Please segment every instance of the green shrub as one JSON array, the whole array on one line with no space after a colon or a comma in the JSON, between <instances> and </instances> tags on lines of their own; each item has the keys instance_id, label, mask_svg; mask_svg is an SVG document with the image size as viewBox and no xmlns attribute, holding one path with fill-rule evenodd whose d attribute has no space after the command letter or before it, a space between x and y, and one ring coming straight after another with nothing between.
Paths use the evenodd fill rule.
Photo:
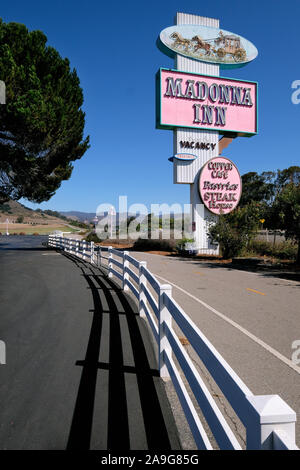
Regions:
<instances>
[{"instance_id":1,"label":"green shrub","mask_svg":"<svg viewBox=\"0 0 300 470\"><path fill-rule=\"evenodd\" d=\"M220 215L217 223L210 226L208 231L211 241L219 243L221 248L222 254L224 258L231 258L240 254L245 247L249 245L250 242L254 237L257 231L262 212L262 207L259 203L252 201L243 207L239 207L227 214Z\"/></svg>"},{"instance_id":2,"label":"green shrub","mask_svg":"<svg viewBox=\"0 0 300 470\"><path fill-rule=\"evenodd\" d=\"M137 251L164 251L171 252L175 250L176 245L176 241L174 240L146 239L138 238L135 242L133 246L133 249Z\"/></svg>"},{"instance_id":3,"label":"green shrub","mask_svg":"<svg viewBox=\"0 0 300 470\"><path fill-rule=\"evenodd\" d=\"M92 232L91 232L86 236L84 238L87 242L91 242L100 243L101 241L98 237L96 233Z\"/></svg>"},{"instance_id":4,"label":"green shrub","mask_svg":"<svg viewBox=\"0 0 300 470\"><path fill-rule=\"evenodd\" d=\"M264 255L280 259L284 259L295 260L297 255L297 250L298 248L296 243L290 240L285 241L278 243L274 245L270 242L258 240L252 240L247 251L250 251L255 254L260 255Z\"/></svg>"},{"instance_id":5,"label":"green shrub","mask_svg":"<svg viewBox=\"0 0 300 470\"><path fill-rule=\"evenodd\" d=\"M177 242L176 247L177 251L179 251L180 252L185 250L185 244L188 243L193 243L195 239L183 238Z\"/></svg>"},{"instance_id":6,"label":"green shrub","mask_svg":"<svg viewBox=\"0 0 300 470\"><path fill-rule=\"evenodd\" d=\"M1 204L0 205L0 211L2 212L11 213L11 209L9 204L5 203Z\"/></svg>"},{"instance_id":7,"label":"green shrub","mask_svg":"<svg viewBox=\"0 0 300 470\"><path fill-rule=\"evenodd\" d=\"M247 233L244 233L232 226L224 216L220 216L219 221L215 225L210 228L209 233L212 240L220 244L221 251L223 258L228 259L239 255L248 242Z\"/></svg>"},{"instance_id":8,"label":"green shrub","mask_svg":"<svg viewBox=\"0 0 300 470\"><path fill-rule=\"evenodd\" d=\"M84 223L83 222L71 219L68 219L68 222L70 225L85 229L90 229L92 225Z\"/></svg>"}]
</instances>

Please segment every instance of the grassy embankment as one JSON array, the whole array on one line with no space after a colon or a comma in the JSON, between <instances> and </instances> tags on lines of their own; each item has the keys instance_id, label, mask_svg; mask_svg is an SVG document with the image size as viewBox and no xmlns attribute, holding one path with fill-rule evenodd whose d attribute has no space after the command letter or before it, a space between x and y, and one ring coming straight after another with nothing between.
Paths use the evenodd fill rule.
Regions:
<instances>
[{"instance_id":1,"label":"grassy embankment","mask_svg":"<svg viewBox=\"0 0 300 470\"><path fill-rule=\"evenodd\" d=\"M74 233L78 231L78 229L74 229L68 226L64 225L35 225L21 224L16 223L12 224L9 224L8 229L9 234L15 234L19 235L20 233L28 235L33 234L47 235L57 230L58 231ZM2 234L6 234L6 223L0 223L0 231Z\"/></svg>"}]
</instances>

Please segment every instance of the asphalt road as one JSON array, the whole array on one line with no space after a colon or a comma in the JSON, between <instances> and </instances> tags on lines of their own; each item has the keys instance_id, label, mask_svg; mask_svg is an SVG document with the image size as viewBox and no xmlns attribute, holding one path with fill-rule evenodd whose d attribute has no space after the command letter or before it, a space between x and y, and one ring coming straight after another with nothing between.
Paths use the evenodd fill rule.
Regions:
<instances>
[{"instance_id":1,"label":"asphalt road","mask_svg":"<svg viewBox=\"0 0 300 470\"><path fill-rule=\"evenodd\" d=\"M161 450L180 449L176 428L164 388L158 376L151 340L145 321L136 315L136 307L129 297L125 295L98 270L86 264L45 248L42 244L46 237L10 237L0 237L0 339L6 343L6 365L0 365L0 449L43 449L47 450L72 449L80 450L95 449L123 450L132 449Z\"/></svg>"},{"instance_id":2,"label":"asphalt road","mask_svg":"<svg viewBox=\"0 0 300 470\"><path fill-rule=\"evenodd\" d=\"M296 434L297 442L300 448L300 364L294 368L291 359L293 341L300 340L300 274L287 273L283 274L275 271L266 270L259 272L237 269L224 265L190 259L178 258L135 252L131 254L138 259L147 261L147 266L160 282L173 284L173 297L192 319L255 395L278 394L297 412ZM207 373L198 360L191 347L187 346L187 350L207 380L208 385L226 415L233 416L221 395L214 387ZM241 426L232 419L233 427L239 429L241 445L245 438Z\"/></svg>"}]
</instances>

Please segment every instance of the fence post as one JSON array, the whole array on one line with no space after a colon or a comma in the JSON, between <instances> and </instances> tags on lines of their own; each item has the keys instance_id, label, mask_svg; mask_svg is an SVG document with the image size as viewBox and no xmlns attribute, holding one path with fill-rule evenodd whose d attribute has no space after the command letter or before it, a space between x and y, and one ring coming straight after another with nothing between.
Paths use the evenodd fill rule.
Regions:
<instances>
[{"instance_id":1,"label":"fence post","mask_svg":"<svg viewBox=\"0 0 300 470\"><path fill-rule=\"evenodd\" d=\"M113 265L110 260L113 256L112 253L111 249L112 251L112 246L109 246L108 249L109 255L108 266L109 270L108 273L108 277L111 278L113 277L113 272L112 274L111 270L113 266Z\"/></svg>"},{"instance_id":2,"label":"fence post","mask_svg":"<svg viewBox=\"0 0 300 470\"><path fill-rule=\"evenodd\" d=\"M295 430L296 414L280 396L276 395L264 395L260 396L254 396L246 397L251 406L249 414L249 425L246 426L247 436L247 450L269 450L274 449L273 444L273 431L283 431L289 436L289 440L295 443Z\"/></svg>"},{"instance_id":3,"label":"fence post","mask_svg":"<svg viewBox=\"0 0 300 470\"><path fill-rule=\"evenodd\" d=\"M128 251L124 251L123 254L123 290L125 291L129 289L128 284L127 286L126 280L129 279L129 275L126 271L126 268L129 268L129 262L127 259L128 254L129 256L129 252Z\"/></svg>"},{"instance_id":4,"label":"fence post","mask_svg":"<svg viewBox=\"0 0 300 470\"><path fill-rule=\"evenodd\" d=\"M147 262L143 261L142 261L140 262L139 263L139 313L140 317L146 317L146 311L145 313L143 306L142 308L142 303L143 301L146 306L147 301L146 297L142 290L144 285L144 288L147 288L147 281L146 277L142 272L142 268L147 268Z\"/></svg>"},{"instance_id":5,"label":"fence post","mask_svg":"<svg viewBox=\"0 0 300 470\"><path fill-rule=\"evenodd\" d=\"M91 264L94 264L94 243L95 242L91 241L90 246L91 246L91 250L90 255L91 259L90 260Z\"/></svg>"},{"instance_id":6,"label":"fence post","mask_svg":"<svg viewBox=\"0 0 300 470\"><path fill-rule=\"evenodd\" d=\"M82 257L85 262L86 245L86 241L84 240L83 240L83 248Z\"/></svg>"},{"instance_id":7,"label":"fence post","mask_svg":"<svg viewBox=\"0 0 300 470\"><path fill-rule=\"evenodd\" d=\"M159 300L159 359L159 369L160 377L166 380L170 378L168 370L165 362L164 355L167 351L170 357L172 353L171 348L165 335L164 326L165 323L171 327L171 315L167 308L165 304L164 298L164 294L168 294L172 298L172 288L169 284L165 284L160 286Z\"/></svg>"},{"instance_id":8,"label":"fence post","mask_svg":"<svg viewBox=\"0 0 300 470\"><path fill-rule=\"evenodd\" d=\"M98 250L97 257L97 266L100 267L101 267L101 247L100 245Z\"/></svg>"},{"instance_id":9,"label":"fence post","mask_svg":"<svg viewBox=\"0 0 300 470\"><path fill-rule=\"evenodd\" d=\"M78 258L79 244L79 243L77 239L76 238L75 247L75 254Z\"/></svg>"}]
</instances>

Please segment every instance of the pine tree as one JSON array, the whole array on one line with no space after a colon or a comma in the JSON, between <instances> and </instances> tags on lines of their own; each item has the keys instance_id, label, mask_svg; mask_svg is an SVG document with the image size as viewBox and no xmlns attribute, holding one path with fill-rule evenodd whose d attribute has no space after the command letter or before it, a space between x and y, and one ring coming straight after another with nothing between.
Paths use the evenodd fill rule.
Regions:
<instances>
[{"instance_id":1,"label":"pine tree","mask_svg":"<svg viewBox=\"0 0 300 470\"><path fill-rule=\"evenodd\" d=\"M34 202L40 202L50 199L62 182L70 177L73 169L72 162L81 158L89 146L89 137L83 138L85 115L81 108L83 101L83 92L75 69L71 70L69 60L62 58L54 48L46 45L47 37L40 31L28 31L25 25L17 23L5 23L0 19L0 79L6 83L6 105L0 105L0 201L4 202L11 198L17 200L23 197Z\"/></svg>"}]
</instances>

